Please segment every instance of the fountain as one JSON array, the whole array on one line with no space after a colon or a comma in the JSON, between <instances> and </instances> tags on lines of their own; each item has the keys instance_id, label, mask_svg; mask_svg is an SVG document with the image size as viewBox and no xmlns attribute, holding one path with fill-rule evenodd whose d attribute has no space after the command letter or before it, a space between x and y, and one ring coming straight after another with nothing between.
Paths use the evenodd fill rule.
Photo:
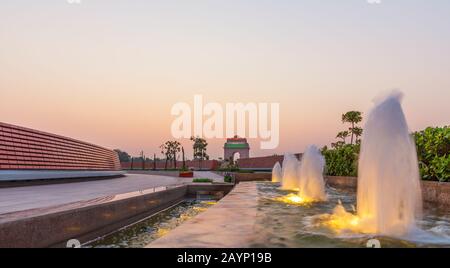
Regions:
<instances>
[{"instance_id":1,"label":"fountain","mask_svg":"<svg viewBox=\"0 0 450 268\"><path fill-rule=\"evenodd\" d=\"M416 219L420 216L422 203L419 170L416 149L405 119L400 102L403 94L394 92L387 96L377 101L374 109L369 114L362 140L358 172L357 211L358 217L365 220L368 227L376 233L387 235L398 235L405 234L414 229Z\"/></svg>"},{"instance_id":2,"label":"fountain","mask_svg":"<svg viewBox=\"0 0 450 268\"><path fill-rule=\"evenodd\" d=\"M325 161L322 155L316 146L312 145L306 148L306 150L302 157L302 160L299 169L300 184L299 185L299 196L306 199L311 199L317 201L324 201L327 199L325 191L325 185L323 177L323 172L325 164Z\"/></svg>"},{"instance_id":3,"label":"fountain","mask_svg":"<svg viewBox=\"0 0 450 268\"><path fill-rule=\"evenodd\" d=\"M299 162L295 155L291 154L285 154L283 162L282 175L282 187L280 187L284 190L298 190L299 184L298 170Z\"/></svg>"},{"instance_id":4,"label":"fountain","mask_svg":"<svg viewBox=\"0 0 450 268\"><path fill-rule=\"evenodd\" d=\"M323 177L323 172L325 161L317 147L312 145L308 147L302 157L302 161L300 163L294 155L285 155L283 166L282 190L293 190L298 192L296 193L291 193L285 196L275 198L276 201L292 204L300 205L320 201L325 201L327 198L325 191L325 185Z\"/></svg>"},{"instance_id":5,"label":"fountain","mask_svg":"<svg viewBox=\"0 0 450 268\"><path fill-rule=\"evenodd\" d=\"M254 245L281 247L365 247L374 239L383 247L450 247L450 210L449 206L425 205L422 212L421 182L419 176L415 145L410 134L400 103L402 94L395 92L376 101L374 107L368 115L362 140L358 169L359 176L357 192L345 187L328 187L326 193L322 174L324 161L316 147L312 146L308 147L302 157L300 166L296 157L289 154L284 156L283 167L282 190L276 183L257 182L258 194L258 214L256 225L261 230ZM316 202L325 200L329 202Z\"/></svg>"},{"instance_id":6,"label":"fountain","mask_svg":"<svg viewBox=\"0 0 450 268\"><path fill-rule=\"evenodd\" d=\"M394 91L389 96L375 100L375 106L370 113L367 120L362 140L358 169L357 214L348 213L340 203L331 215L324 215L330 225L339 230L347 229L356 232L378 234L390 236L404 236L416 230L416 220L421 214L422 202L420 180L415 145L410 134L400 103L403 94Z\"/></svg>"},{"instance_id":7,"label":"fountain","mask_svg":"<svg viewBox=\"0 0 450 268\"><path fill-rule=\"evenodd\" d=\"M272 182L279 183L277 182L281 182L282 178L282 170L281 166L279 162L277 162L274 166L272 172Z\"/></svg>"}]
</instances>

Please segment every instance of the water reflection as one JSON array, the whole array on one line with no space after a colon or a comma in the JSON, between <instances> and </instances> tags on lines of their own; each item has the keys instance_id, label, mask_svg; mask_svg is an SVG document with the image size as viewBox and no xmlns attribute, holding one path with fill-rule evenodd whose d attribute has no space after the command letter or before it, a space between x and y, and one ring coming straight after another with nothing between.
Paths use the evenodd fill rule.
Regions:
<instances>
[{"instance_id":1,"label":"water reflection","mask_svg":"<svg viewBox=\"0 0 450 268\"><path fill-rule=\"evenodd\" d=\"M197 215L216 203L217 202L209 200L203 201L193 200L189 200L159 213L135 224L127 227L107 236L90 243L83 247L92 248L140 248L144 247L153 241L165 235L184 222Z\"/></svg>"},{"instance_id":2,"label":"water reflection","mask_svg":"<svg viewBox=\"0 0 450 268\"><path fill-rule=\"evenodd\" d=\"M274 183L258 183L259 198L257 224L259 236L252 246L259 247L365 247L369 238L376 238L381 241L382 247L450 247L450 209L445 207L437 207L433 204L425 204L423 220L417 223L422 233L418 232L414 240L410 240L352 232L338 232L326 225L317 224L317 216L332 212L340 200L343 207L348 211L354 211L356 203L356 192L351 190L327 188L328 202L322 202L312 203L307 206L301 206L294 204L277 201L278 198L286 196L289 192L278 189L279 185ZM428 234L435 234L434 238Z\"/></svg>"}]
</instances>

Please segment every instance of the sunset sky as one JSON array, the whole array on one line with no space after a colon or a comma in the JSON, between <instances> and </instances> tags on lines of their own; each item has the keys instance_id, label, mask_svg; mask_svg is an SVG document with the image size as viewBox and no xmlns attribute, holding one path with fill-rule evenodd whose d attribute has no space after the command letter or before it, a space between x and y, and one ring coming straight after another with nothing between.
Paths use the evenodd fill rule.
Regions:
<instances>
[{"instance_id":1,"label":"sunset sky","mask_svg":"<svg viewBox=\"0 0 450 268\"><path fill-rule=\"evenodd\" d=\"M347 127L341 123L341 114L349 110L369 111L373 99L382 92L396 88L404 92L403 107L411 130L419 130L429 126L450 125L450 0L382 0L381 4L370 4L365 0L235 0L176 0L81 0L81 4L69 4L67 0L1 0L0 5L0 121L63 135L112 148L120 148L136 156L142 149L149 156L159 152L158 145L171 138L170 126L174 118L169 112L175 102L186 102L192 105L195 94L202 94L205 102L280 102L280 146L275 150L260 150L258 140L250 140L253 156L287 152L301 152L307 144L325 145L335 141L336 133ZM223 139L209 141L209 154L215 158L222 156ZM190 141L184 140L185 147L190 147Z\"/></svg>"}]
</instances>

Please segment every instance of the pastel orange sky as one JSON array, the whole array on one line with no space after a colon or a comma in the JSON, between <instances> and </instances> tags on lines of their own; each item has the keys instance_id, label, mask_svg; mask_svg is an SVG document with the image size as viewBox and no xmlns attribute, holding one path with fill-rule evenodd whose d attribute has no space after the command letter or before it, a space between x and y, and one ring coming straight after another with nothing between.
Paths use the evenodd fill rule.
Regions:
<instances>
[{"instance_id":1,"label":"pastel orange sky","mask_svg":"<svg viewBox=\"0 0 450 268\"><path fill-rule=\"evenodd\" d=\"M149 156L159 152L158 146L171 137L170 126L174 118L170 114L171 105L181 101L192 104L194 94L202 94L205 102L280 102L280 146L275 150L260 150L258 140L250 140L253 156L302 151L309 143L322 146L334 141L336 133L347 127L340 122L341 114L349 110L369 111L373 98L383 91L398 88L405 94L403 106L411 130L419 130L429 126L441 126L450 124L450 28L450 1L384 1L379 5L369 5L365 0L330 1L118 1L84 0L78 5L60 1L36 1L13 0L0 2L0 121L72 137L111 148L120 148L136 156L142 149ZM209 154L214 157L222 156L223 139L209 141ZM186 147L190 147L190 141L184 140Z\"/></svg>"}]
</instances>

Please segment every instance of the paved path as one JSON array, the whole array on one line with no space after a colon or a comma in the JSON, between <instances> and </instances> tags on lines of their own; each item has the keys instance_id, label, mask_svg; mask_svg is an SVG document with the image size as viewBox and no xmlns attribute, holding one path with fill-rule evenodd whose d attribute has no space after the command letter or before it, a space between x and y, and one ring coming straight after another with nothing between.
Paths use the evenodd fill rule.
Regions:
<instances>
[{"instance_id":1,"label":"paved path","mask_svg":"<svg viewBox=\"0 0 450 268\"><path fill-rule=\"evenodd\" d=\"M209 171L195 171L194 174L194 178L207 178L211 179L215 182L222 182L224 181L223 176L221 176L213 172Z\"/></svg>"},{"instance_id":2,"label":"paved path","mask_svg":"<svg viewBox=\"0 0 450 268\"><path fill-rule=\"evenodd\" d=\"M110 177L115 176L122 175L126 172L120 171L43 171L21 170L0 170L0 182L5 181L18 181L42 179L58 179L73 178L106 177Z\"/></svg>"},{"instance_id":3,"label":"paved path","mask_svg":"<svg viewBox=\"0 0 450 268\"><path fill-rule=\"evenodd\" d=\"M97 198L105 196L147 189L160 186L174 185L191 182L192 178L183 178L164 176L136 174L127 174L125 177L113 179L60 184L31 186L10 188L0 188L0 214L11 212L58 205ZM203 172L196 172L195 177L211 178L217 181L223 181L223 178L212 172Z\"/></svg>"}]
</instances>

